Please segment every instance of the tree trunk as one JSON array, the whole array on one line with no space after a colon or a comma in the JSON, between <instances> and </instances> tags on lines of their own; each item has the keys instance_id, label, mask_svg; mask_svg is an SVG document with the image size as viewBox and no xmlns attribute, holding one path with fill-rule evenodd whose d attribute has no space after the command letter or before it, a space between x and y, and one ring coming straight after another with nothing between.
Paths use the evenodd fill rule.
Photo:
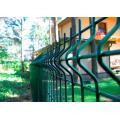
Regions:
<instances>
[{"instance_id":1,"label":"tree trunk","mask_svg":"<svg viewBox=\"0 0 120 120\"><path fill-rule=\"evenodd\" d=\"M58 43L58 28L57 21L57 17L54 17L54 41L51 42L53 42L57 41Z\"/></svg>"},{"instance_id":2,"label":"tree trunk","mask_svg":"<svg viewBox=\"0 0 120 120\"><path fill-rule=\"evenodd\" d=\"M76 18L75 17L71 17L72 29L73 29L72 36L76 34ZM75 82L79 83L79 79L78 76L74 71L73 73L73 77ZM78 70L78 66L76 60L74 60L73 63L73 67L77 70ZM72 43L74 46L77 42L76 38L73 38L72 41ZM73 51L73 56L76 56L76 53L77 49L76 47Z\"/></svg>"},{"instance_id":3,"label":"tree trunk","mask_svg":"<svg viewBox=\"0 0 120 120\"><path fill-rule=\"evenodd\" d=\"M34 33L33 44L33 51L32 62L34 59L34 50L35 52L34 48L34 44L35 36L35 31Z\"/></svg>"},{"instance_id":4,"label":"tree trunk","mask_svg":"<svg viewBox=\"0 0 120 120\"><path fill-rule=\"evenodd\" d=\"M92 58L92 72L98 79L98 73L97 66L97 62L96 58ZM93 39L90 44L91 44L91 53L95 53L96 51L96 44L95 39ZM92 17L89 17L89 22L91 25L92 21ZM92 27L90 30L90 35L92 35Z\"/></svg>"},{"instance_id":5,"label":"tree trunk","mask_svg":"<svg viewBox=\"0 0 120 120\"><path fill-rule=\"evenodd\" d=\"M22 66L21 71L24 72L24 55L23 42L23 18L21 16L21 62Z\"/></svg>"},{"instance_id":6,"label":"tree trunk","mask_svg":"<svg viewBox=\"0 0 120 120\"><path fill-rule=\"evenodd\" d=\"M49 34L50 38L49 39L50 45L52 45L51 32L51 17L49 17Z\"/></svg>"}]
</instances>

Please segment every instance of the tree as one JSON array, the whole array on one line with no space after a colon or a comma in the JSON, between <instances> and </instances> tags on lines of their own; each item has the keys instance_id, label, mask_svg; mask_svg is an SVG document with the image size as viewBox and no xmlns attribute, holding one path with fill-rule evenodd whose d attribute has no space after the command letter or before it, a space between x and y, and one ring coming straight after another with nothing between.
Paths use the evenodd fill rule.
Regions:
<instances>
[{"instance_id":1,"label":"tree","mask_svg":"<svg viewBox=\"0 0 120 120\"><path fill-rule=\"evenodd\" d=\"M7 37L11 38L10 35L13 34L12 35L14 39L13 40L18 43L20 43L20 36L21 28L20 30L21 26L21 25L20 21L21 23L20 18L12 17L13 18L8 17L4 17L2 18L4 22L6 25L5 27L8 29L9 28L13 29L12 30L12 32L11 34L6 34Z\"/></svg>"},{"instance_id":2,"label":"tree","mask_svg":"<svg viewBox=\"0 0 120 120\"><path fill-rule=\"evenodd\" d=\"M24 23L27 19L27 17L22 17L24 18L20 17L22 18L18 17L11 17L13 18L7 17L3 17L3 19L7 27L12 29L12 34L13 32L12 37L13 35L13 40L14 42L13 43L17 42L19 46L21 43L21 62L22 66L21 71L25 72L24 71L24 56L23 41L23 21ZM7 35L9 39L10 37L11 39L10 35Z\"/></svg>"},{"instance_id":3,"label":"tree","mask_svg":"<svg viewBox=\"0 0 120 120\"><path fill-rule=\"evenodd\" d=\"M97 66L97 62L96 58L92 58L92 72L98 79L98 71ZM91 53L95 53L96 51L96 44L95 39L93 39L90 44L91 44ZM89 22L91 25L92 21L92 17L89 17ZM92 35L92 27L90 30L90 35Z\"/></svg>"},{"instance_id":4,"label":"tree","mask_svg":"<svg viewBox=\"0 0 120 120\"><path fill-rule=\"evenodd\" d=\"M29 47L29 49L32 49L32 53L33 52L40 49L40 48L44 47L49 44L49 41L47 33L47 28L45 26L44 27L40 21L41 21L41 20L45 22L45 21L49 20L49 19L45 17L41 18L37 17L34 22L34 19L33 18L30 29L28 32L27 36L30 41L29 44L30 42ZM33 57L35 56L32 56L32 61L34 58Z\"/></svg>"},{"instance_id":5,"label":"tree","mask_svg":"<svg viewBox=\"0 0 120 120\"><path fill-rule=\"evenodd\" d=\"M72 36L76 34L76 17L71 17L71 22L72 26L71 24L72 28L73 32L72 31ZM73 72L73 77L75 82L79 83L79 79L75 72ZM73 61L73 66L77 71L78 69L77 62L75 61ZM77 42L76 38L73 38L72 40L72 44L75 45ZM76 47L73 51L73 56L76 56L76 53L77 49Z\"/></svg>"},{"instance_id":6,"label":"tree","mask_svg":"<svg viewBox=\"0 0 120 120\"><path fill-rule=\"evenodd\" d=\"M21 65L21 71L24 72L24 54L23 43L24 45L23 38L23 18L21 16L21 63L22 67Z\"/></svg>"},{"instance_id":7,"label":"tree","mask_svg":"<svg viewBox=\"0 0 120 120\"><path fill-rule=\"evenodd\" d=\"M51 32L51 17L49 17L49 41L50 45L52 45Z\"/></svg>"},{"instance_id":8,"label":"tree","mask_svg":"<svg viewBox=\"0 0 120 120\"><path fill-rule=\"evenodd\" d=\"M58 22L59 22L63 19L60 17L53 17L54 25L54 41L53 41L54 43L56 39L57 43L59 41L58 34Z\"/></svg>"},{"instance_id":9,"label":"tree","mask_svg":"<svg viewBox=\"0 0 120 120\"><path fill-rule=\"evenodd\" d=\"M35 24L32 24L31 27L30 31L27 36L30 38L31 42L33 42L33 44L30 44L29 48L32 48L33 51L32 52L36 51L34 49L35 34ZM34 60L34 56L32 56L32 60Z\"/></svg>"},{"instance_id":10,"label":"tree","mask_svg":"<svg viewBox=\"0 0 120 120\"><path fill-rule=\"evenodd\" d=\"M18 55L16 58L16 55L18 51L18 46L20 46L21 42L20 38L20 34L21 28L20 29L21 25L18 23L20 23L20 19L19 18L11 17L13 18L7 17L1 17L0 19L2 31L1 29L0 34L1 32L0 39L1 39L3 44L6 44L6 47L8 50L9 55L11 53L13 53L14 58L17 59L18 59ZM14 49L13 52L10 50L11 48Z\"/></svg>"},{"instance_id":11,"label":"tree","mask_svg":"<svg viewBox=\"0 0 120 120\"><path fill-rule=\"evenodd\" d=\"M9 54L7 53L7 49L6 49L2 46L0 44L0 62L1 62L9 57Z\"/></svg>"},{"instance_id":12,"label":"tree","mask_svg":"<svg viewBox=\"0 0 120 120\"><path fill-rule=\"evenodd\" d=\"M57 17L54 17L54 41L53 42L57 41L58 43L58 30L57 21Z\"/></svg>"},{"instance_id":13,"label":"tree","mask_svg":"<svg viewBox=\"0 0 120 120\"><path fill-rule=\"evenodd\" d=\"M46 22L49 18L49 41L50 45L52 45L51 32L51 17L43 17L43 21Z\"/></svg>"},{"instance_id":14,"label":"tree","mask_svg":"<svg viewBox=\"0 0 120 120\"><path fill-rule=\"evenodd\" d=\"M56 39L58 43L58 38L59 40L58 35L58 23L62 21L62 17L43 17L43 21L46 22L49 18L49 36L50 36L49 40L50 42L48 43L53 44L51 43L55 42ZM51 27L54 26L54 38L52 40L51 33Z\"/></svg>"}]
</instances>

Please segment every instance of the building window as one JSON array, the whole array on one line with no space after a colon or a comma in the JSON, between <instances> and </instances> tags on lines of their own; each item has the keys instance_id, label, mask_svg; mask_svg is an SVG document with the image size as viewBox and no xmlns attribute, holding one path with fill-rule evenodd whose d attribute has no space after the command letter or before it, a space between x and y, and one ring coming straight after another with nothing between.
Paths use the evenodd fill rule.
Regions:
<instances>
[{"instance_id":1,"label":"building window","mask_svg":"<svg viewBox=\"0 0 120 120\"><path fill-rule=\"evenodd\" d=\"M97 31L96 36L105 35L106 35L106 23L101 22L101 23L98 24L98 33Z\"/></svg>"}]
</instances>

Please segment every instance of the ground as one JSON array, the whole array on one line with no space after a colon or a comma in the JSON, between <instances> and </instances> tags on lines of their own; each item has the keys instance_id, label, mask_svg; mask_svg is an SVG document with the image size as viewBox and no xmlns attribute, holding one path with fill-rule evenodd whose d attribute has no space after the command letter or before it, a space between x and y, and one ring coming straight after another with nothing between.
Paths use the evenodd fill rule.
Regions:
<instances>
[{"instance_id":1,"label":"ground","mask_svg":"<svg viewBox=\"0 0 120 120\"><path fill-rule=\"evenodd\" d=\"M26 84L19 89L22 89L27 88L29 89L25 91L21 94L18 95L20 96L14 97L10 97L5 99L4 102L32 102L31 97L30 84L29 82L28 84ZM16 88L14 89L18 90L18 88Z\"/></svg>"},{"instance_id":2,"label":"ground","mask_svg":"<svg viewBox=\"0 0 120 120\"><path fill-rule=\"evenodd\" d=\"M24 73L20 71L14 72L16 71L4 71L0 73L0 102L32 102L31 97L30 80L29 72L24 72ZM114 95L118 97L120 97L120 88L119 86L113 79L109 78L104 78L106 79L99 79L99 83L100 91L106 92L110 94ZM85 102L95 102L95 93L91 92L87 90L85 90ZM80 93L81 88L79 86L75 86L74 88L75 94L75 100L76 102L80 102L81 100L81 91ZM70 86L68 83L67 88L68 98L68 102L71 102L72 98L71 84ZM105 97L101 96L101 102L115 102L115 101ZM65 97L64 88L64 81L62 84L62 95L63 103L65 100L64 95ZM94 88L94 83L90 84L85 84L85 86L89 86L88 85ZM59 86L58 89L59 91Z\"/></svg>"},{"instance_id":3,"label":"ground","mask_svg":"<svg viewBox=\"0 0 120 120\"><path fill-rule=\"evenodd\" d=\"M4 71L6 72L1 72L0 75L0 101L3 102L29 102L33 101L31 99L30 81L29 76L29 72L26 72L22 73L21 71L13 72L15 71L10 72L10 71L8 72Z\"/></svg>"},{"instance_id":4,"label":"ground","mask_svg":"<svg viewBox=\"0 0 120 120\"><path fill-rule=\"evenodd\" d=\"M105 100L111 102L118 102L109 98L104 97L106 98L100 98L104 101ZM115 95L115 96L120 98L120 95Z\"/></svg>"}]
</instances>

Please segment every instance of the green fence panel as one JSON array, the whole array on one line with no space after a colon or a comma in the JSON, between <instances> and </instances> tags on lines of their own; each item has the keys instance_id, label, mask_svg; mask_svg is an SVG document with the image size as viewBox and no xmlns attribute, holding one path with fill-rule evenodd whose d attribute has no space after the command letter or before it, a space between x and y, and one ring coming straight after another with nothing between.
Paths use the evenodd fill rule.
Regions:
<instances>
[{"instance_id":1,"label":"green fence panel","mask_svg":"<svg viewBox=\"0 0 120 120\"><path fill-rule=\"evenodd\" d=\"M72 28L70 28L70 38L66 40L66 33L64 33L64 37L63 39L59 38L59 42L57 43L56 41L51 45L30 64L30 80L32 97L32 101L37 102L60 102L64 101L67 102L68 100L68 92L69 92L67 88L68 82L71 83L72 102L74 102L74 94L75 96L74 90L75 86L80 86L81 92L81 101L84 102L85 100L85 95L84 91L85 89L95 93L96 98L96 102L100 102L100 95L107 97L116 101L120 101L120 98L110 94L104 92L99 90L98 78L86 67L83 64L81 60L83 59L96 58L100 66L112 77L114 81L116 81L119 86L120 84L120 78L115 75L112 71L104 62L102 58L106 56L115 55L120 54L120 50L108 51L102 52L102 50L103 46L112 35L120 26L120 17L117 17L116 23L115 25L98 44L97 47L96 52L91 54L81 55L82 50L95 38L96 32L96 25L107 18L108 17L103 17L97 20L94 16L92 19L92 23L88 26L86 28L82 29L81 28L82 21L80 19L78 22L78 33L72 36ZM79 67L83 69L94 81L95 85L95 89L90 87L85 85L84 82L82 74L76 69L74 67L70 62L71 61L76 61ZM91 29L92 27L92 34L89 39L84 42L77 50L76 52L76 56L70 57L68 57L71 53L76 48L80 45L82 38L82 33L83 33L89 29ZM80 82L81 83L76 83L74 80L73 74L69 69L69 68L73 70L72 71L78 75ZM78 36L79 40L76 44L72 46L72 39ZM65 96L64 94L65 99L63 99L63 96L62 91L65 91ZM66 46L66 44L68 41L70 45ZM71 76L68 80L67 75ZM65 62L67 66L66 66L62 63ZM66 56L63 58L64 54Z\"/></svg>"}]
</instances>

